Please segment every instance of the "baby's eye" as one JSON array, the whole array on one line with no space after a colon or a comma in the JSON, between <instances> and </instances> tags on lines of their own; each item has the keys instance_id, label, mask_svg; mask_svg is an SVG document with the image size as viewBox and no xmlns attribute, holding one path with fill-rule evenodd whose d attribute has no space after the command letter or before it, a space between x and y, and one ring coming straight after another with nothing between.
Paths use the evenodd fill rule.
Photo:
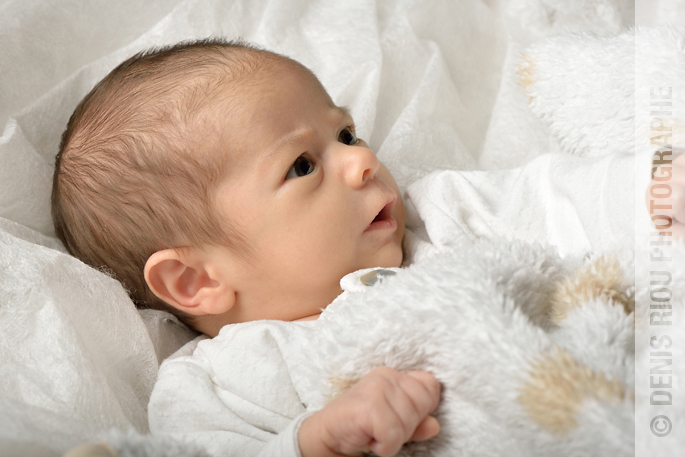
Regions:
<instances>
[{"instance_id":1,"label":"baby's eye","mask_svg":"<svg viewBox=\"0 0 685 457\"><path fill-rule=\"evenodd\" d=\"M288 171L285 179L288 179L305 176L313 172L315 168L315 165L310 159L303 155L300 155L295 161Z\"/></svg>"},{"instance_id":2,"label":"baby's eye","mask_svg":"<svg viewBox=\"0 0 685 457\"><path fill-rule=\"evenodd\" d=\"M357 138L350 127L346 127L339 133L338 140L340 142L347 145L354 145L358 143L358 139Z\"/></svg>"}]
</instances>

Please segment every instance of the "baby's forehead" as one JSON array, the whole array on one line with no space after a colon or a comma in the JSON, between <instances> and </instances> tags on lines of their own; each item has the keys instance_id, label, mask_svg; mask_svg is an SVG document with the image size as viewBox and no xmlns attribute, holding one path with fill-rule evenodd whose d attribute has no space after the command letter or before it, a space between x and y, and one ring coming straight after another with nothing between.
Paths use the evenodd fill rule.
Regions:
<instances>
[{"instance_id":1,"label":"baby's forehead","mask_svg":"<svg viewBox=\"0 0 685 457\"><path fill-rule=\"evenodd\" d=\"M244 78L240 78L235 81L235 87L240 90L242 88L253 88L258 91L269 90L273 88L275 82L290 78L295 78L298 82L319 93L325 96L326 99L330 100L329 94L315 75L311 70L298 62L278 55L275 55L266 60L260 68L252 74Z\"/></svg>"},{"instance_id":2,"label":"baby's forehead","mask_svg":"<svg viewBox=\"0 0 685 457\"><path fill-rule=\"evenodd\" d=\"M221 103L214 119L219 139L215 151L220 151L233 170L247 170L256 162L269 162L276 157L279 150L308 138L321 122L329 125L353 122L347 109L335 105L325 89L311 71L297 62L278 62L269 69L236 82L229 88L228 95Z\"/></svg>"},{"instance_id":3,"label":"baby's forehead","mask_svg":"<svg viewBox=\"0 0 685 457\"><path fill-rule=\"evenodd\" d=\"M314 74L307 68L295 61L278 56L273 61L246 76L225 82L224 88L218 96L213 98L209 107L218 108L221 116L239 113L240 123L244 126L260 122L259 113L269 112L269 108L275 108L284 95L297 92L302 93L304 98L315 101L316 105L322 108L326 107L344 117L350 117L346 109L337 107L326 90ZM295 109L298 102L285 107ZM277 107L283 109L284 105L282 104ZM287 117L287 112L281 113Z\"/></svg>"},{"instance_id":4,"label":"baby's forehead","mask_svg":"<svg viewBox=\"0 0 685 457\"><path fill-rule=\"evenodd\" d=\"M282 81L290 81L295 85L305 88L309 94L332 108L337 109L324 87L310 70L297 62L280 56L274 55L262 61L259 66L241 74L233 73L227 77L220 66L216 66L196 80L196 84L186 87L181 102L182 110L190 113L195 110L198 115L206 120L221 122L222 118L240 112L240 124L245 127L255 121L255 114L259 113L264 107L272 104L279 94L292 89ZM201 96L204 100L200 107L198 102ZM200 93L208 96L196 95Z\"/></svg>"}]
</instances>

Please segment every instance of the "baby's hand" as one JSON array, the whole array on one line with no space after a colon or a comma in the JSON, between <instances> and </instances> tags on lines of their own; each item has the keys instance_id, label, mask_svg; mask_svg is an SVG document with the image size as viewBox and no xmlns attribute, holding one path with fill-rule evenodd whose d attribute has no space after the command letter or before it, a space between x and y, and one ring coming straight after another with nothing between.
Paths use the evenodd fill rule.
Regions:
<instances>
[{"instance_id":1,"label":"baby's hand","mask_svg":"<svg viewBox=\"0 0 685 457\"><path fill-rule=\"evenodd\" d=\"M666 163L652 169L652 180L646 191L646 202L649 213L656 228L663 233L670 232L674 238L685 238L685 153L675 157L670 164ZM669 158L666 154L663 158ZM669 228L669 217L671 221Z\"/></svg>"},{"instance_id":2,"label":"baby's hand","mask_svg":"<svg viewBox=\"0 0 685 457\"><path fill-rule=\"evenodd\" d=\"M364 376L358 383L302 423L298 436L302 457L316 457L348 455L357 455L371 451L382 457L395 455L404 443L411 441L422 441L434 437L439 431L440 427L436 419L429 415L437 408L440 398L441 385L430 373L423 371L409 371L403 372L385 367L381 367Z\"/></svg>"}]
</instances>

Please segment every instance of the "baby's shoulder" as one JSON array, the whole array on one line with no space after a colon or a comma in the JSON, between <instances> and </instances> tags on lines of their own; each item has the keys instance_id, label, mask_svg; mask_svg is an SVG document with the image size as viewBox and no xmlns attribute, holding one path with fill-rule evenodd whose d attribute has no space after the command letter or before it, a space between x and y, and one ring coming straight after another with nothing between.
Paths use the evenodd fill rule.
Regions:
<instances>
[{"instance_id":1,"label":"baby's shoulder","mask_svg":"<svg viewBox=\"0 0 685 457\"><path fill-rule=\"evenodd\" d=\"M313 322L256 321L251 323L230 325L223 328L214 339L203 335L188 343L164 362L160 368L153 398L164 408L176 408L172 403L212 402L216 395L224 399L238 398L250 404L269 405L268 409L277 410L288 417L300 410L309 390L312 379L319 379L316 351L312 344ZM234 404L230 408L239 408Z\"/></svg>"},{"instance_id":2,"label":"baby's shoulder","mask_svg":"<svg viewBox=\"0 0 685 457\"><path fill-rule=\"evenodd\" d=\"M188 364L194 369L198 367L220 378L229 377L236 373L247 374L255 370L255 365L264 368L269 367L274 368L289 364L294 359L300 359L303 354L310 352L311 337L314 322L291 322L262 320L224 326L215 338L202 335L187 343L165 361L160 368L160 373L169 370L187 370Z\"/></svg>"}]
</instances>

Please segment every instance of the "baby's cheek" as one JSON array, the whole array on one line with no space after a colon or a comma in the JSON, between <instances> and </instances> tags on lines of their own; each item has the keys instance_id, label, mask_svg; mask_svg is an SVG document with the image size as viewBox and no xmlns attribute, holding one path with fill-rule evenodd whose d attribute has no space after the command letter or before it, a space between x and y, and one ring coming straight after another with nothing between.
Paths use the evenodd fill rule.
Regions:
<instances>
[{"instance_id":1,"label":"baby's cheek","mask_svg":"<svg viewBox=\"0 0 685 457\"><path fill-rule=\"evenodd\" d=\"M384 263L385 263L382 267L390 268L395 267L400 267L403 261L404 255L402 244L402 237L399 233L394 240L392 247L389 251Z\"/></svg>"}]
</instances>

